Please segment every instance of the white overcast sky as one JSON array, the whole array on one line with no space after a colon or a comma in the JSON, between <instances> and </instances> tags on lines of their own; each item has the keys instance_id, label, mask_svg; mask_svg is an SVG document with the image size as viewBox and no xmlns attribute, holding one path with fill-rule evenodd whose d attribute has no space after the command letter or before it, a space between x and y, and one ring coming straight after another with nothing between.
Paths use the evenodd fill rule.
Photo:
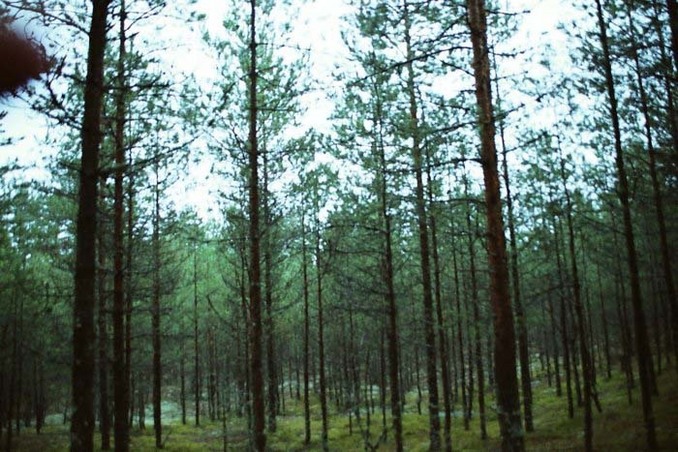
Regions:
<instances>
[{"instance_id":1,"label":"white overcast sky","mask_svg":"<svg viewBox=\"0 0 678 452\"><path fill-rule=\"evenodd\" d=\"M341 65L346 56L340 33L342 25L341 18L351 10L343 0L313 0L299 8L290 40L310 49L312 72L315 79L325 80L329 91L333 88L331 73L336 65ZM43 119L38 114L31 112L21 100L1 100L0 108L10 113L0 126L6 134L19 140L17 145L0 147L0 165L16 159L23 165L34 165L38 168L28 171L25 177L41 179L47 176L40 161L46 151L41 143L46 132ZM514 38L518 47L529 47L549 43L558 54L567 54L565 36L556 28L560 21L570 22L576 16L569 3L557 0L504 0L502 7L514 11L531 11L523 16L521 26ZM320 91L309 97L313 107L302 122L311 122L322 128L332 111L332 102ZM226 13L227 2L216 2L212 0L200 0L197 7L206 14L206 26L211 30L218 30ZM177 54L175 63L181 71L210 71L202 66L201 59L188 43ZM190 198L205 200L205 196L211 196L209 184L202 186L199 182L191 184L195 193ZM174 28L170 26L165 32L173 33ZM195 170L205 171L204 167Z\"/></svg>"}]
</instances>

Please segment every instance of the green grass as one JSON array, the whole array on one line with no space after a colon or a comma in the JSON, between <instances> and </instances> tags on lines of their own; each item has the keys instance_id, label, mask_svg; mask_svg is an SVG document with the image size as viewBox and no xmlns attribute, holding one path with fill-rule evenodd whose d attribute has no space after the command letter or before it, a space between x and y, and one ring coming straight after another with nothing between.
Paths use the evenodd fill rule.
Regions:
<instances>
[{"instance_id":1,"label":"green grass","mask_svg":"<svg viewBox=\"0 0 678 452\"><path fill-rule=\"evenodd\" d=\"M599 376L598 390L603 412L594 412L594 449L601 451L634 451L645 450L645 436L638 387L633 391L633 405L628 404L623 376L616 374L608 381ZM583 449L583 411L576 407L574 420L567 417L567 404L565 396L556 397L554 388L549 388L542 382L534 386L534 416L535 432L526 435L526 449L532 451L575 451ZM306 448L303 443L304 429L303 407L300 402L286 400L286 416L279 417L277 432L268 435L268 444L271 451L320 450L320 409L316 399L312 405L312 442ZM678 450L678 379L675 368L665 369L658 381L660 396L653 399L657 437L661 450ZM223 432L221 423L207 423L199 427L173 422L163 426L165 450L178 452L223 450ZM481 442L477 416L472 419L468 432L463 429L462 419L457 416L453 418L452 434L454 450L499 450L498 428L495 414L489 409L487 424L489 439ZM48 425L39 436L31 430L24 430L19 437L15 437L14 450L47 452L68 450L68 426ZM329 423L329 442L331 451L365 451L360 430L353 418L353 433L349 434L349 420L345 414L331 412ZM405 449L409 451L428 451L428 416L416 414L415 397L410 394L403 420ZM230 417L227 426L228 449L235 451L246 450L247 430L243 418ZM144 431L134 430L131 437L131 449L135 451L154 450L153 430L150 423ZM372 418L370 441L374 444L381 433L381 413L378 407ZM387 441L380 446L381 451L393 450L393 434L388 432ZM98 447L99 441L98 434L95 440ZM493 403L490 397L488 407Z\"/></svg>"}]
</instances>

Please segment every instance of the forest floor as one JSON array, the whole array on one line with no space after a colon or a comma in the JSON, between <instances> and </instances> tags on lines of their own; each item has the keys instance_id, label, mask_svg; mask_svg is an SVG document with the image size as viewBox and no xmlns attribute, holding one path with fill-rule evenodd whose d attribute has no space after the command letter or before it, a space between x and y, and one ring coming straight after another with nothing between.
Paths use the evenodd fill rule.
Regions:
<instances>
[{"instance_id":1,"label":"forest floor","mask_svg":"<svg viewBox=\"0 0 678 452\"><path fill-rule=\"evenodd\" d=\"M603 413L594 412L594 449L601 451L645 451L645 433L641 409L639 387L634 388L632 406L628 402L625 383L621 374L617 372L608 381L601 374L597 386ZM534 388L534 432L526 434L526 449L530 451L570 451L583 450L583 409L577 408L573 419L568 419L566 396L556 397L555 388L549 388L544 381L536 381ZM659 396L653 399L657 435L660 450L678 451L678 381L676 370L673 366L658 376ZM221 423L207 423L198 427L191 424L183 425L179 422L163 425L165 451L224 451L224 431ZM312 442L307 448L303 446L304 419L302 404L287 399L285 416L279 416L277 432L268 435L268 445L271 451L319 450L320 419L317 415L312 418ZM464 430L462 419L455 413L452 428L453 450L499 450L498 427L494 413L489 413L487 424L489 440L484 441L480 439L477 415L472 419L469 430ZM25 429L15 440L13 451L68 451L68 427L61 425L48 425L39 436L32 430ZM333 412L329 420L329 437L330 451L353 451L366 450L360 431L353 418L353 435L349 434L349 416ZM405 449L409 451L428 451L428 416L416 414L415 395L410 395L403 420ZM247 433L243 419L229 419L227 426L227 449L235 451L246 450ZM152 425L148 425L144 431L134 429L131 440L131 451L155 450ZM371 443L376 444L381 433L381 409L377 406L371 417ZM394 450L393 437L390 433L378 450ZM312 413L320 413L318 404L312 406ZM98 434L95 441L98 447L100 440ZM362 424L366 421L364 412Z\"/></svg>"}]
</instances>

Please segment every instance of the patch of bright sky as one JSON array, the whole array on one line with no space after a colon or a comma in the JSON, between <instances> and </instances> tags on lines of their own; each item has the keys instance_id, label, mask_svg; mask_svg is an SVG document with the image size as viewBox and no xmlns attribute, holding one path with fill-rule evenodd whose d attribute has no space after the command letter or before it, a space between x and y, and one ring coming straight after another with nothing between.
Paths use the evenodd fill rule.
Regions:
<instances>
[{"instance_id":1,"label":"patch of bright sky","mask_svg":"<svg viewBox=\"0 0 678 452\"><path fill-rule=\"evenodd\" d=\"M330 117L334 108L334 101L340 94L340 87L333 76L338 67L345 67L348 61L348 52L343 44L341 34L343 17L352 10L344 0L313 0L296 7L295 17L283 17L278 20L292 20L293 24L283 48L309 48L309 71L315 83L311 91L302 98L307 110L300 119L299 134L311 127L328 133L331 129ZM197 10L205 14L205 24L189 23L190 31L180 21L172 20L157 27L157 33L165 34L175 45L172 51L167 50L163 58L170 64L168 71L178 71L185 74L192 74L201 81L218 83L218 74L207 56L202 53L206 48L201 38L201 26L217 34L228 12L229 2L215 2L211 0L200 0L196 5ZM576 13L569 4L558 0L509 0L501 7L512 12L526 11L521 20L521 26L508 45L520 50L530 46L542 47L548 44L553 50L551 71L568 65L566 35L556 27L562 22L571 22L576 19ZM9 137L24 137L18 144L0 148L0 165L17 157L22 164L41 166L40 144L45 133L45 121L38 115L29 111L21 101L14 100L1 106L10 113L1 126ZM214 181L209 179L210 162L204 159L193 165L189 182L172 190L182 201L193 203L201 216L210 216L208 199L214 199L216 187ZM503 65L501 69L505 74L526 69L519 57L510 64ZM543 122L545 127L557 123L556 112L541 114L537 120ZM29 178L46 176L44 170L27 174ZM541 77L549 77L548 70L535 67L534 71L542 71ZM244 9L248 4L242 3Z\"/></svg>"}]
</instances>

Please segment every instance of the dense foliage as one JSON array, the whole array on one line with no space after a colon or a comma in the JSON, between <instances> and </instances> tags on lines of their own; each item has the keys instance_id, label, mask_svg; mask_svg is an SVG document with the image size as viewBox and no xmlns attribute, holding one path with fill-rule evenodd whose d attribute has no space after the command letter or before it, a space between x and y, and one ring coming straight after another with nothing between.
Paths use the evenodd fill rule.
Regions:
<instances>
[{"instance_id":1,"label":"dense foliage","mask_svg":"<svg viewBox=\"0 0 678 452\"><path fill-rule=\"evenodd\" d=\"M656 396L669 391L678 361L678 299L675 286L678 233L678 124L675 101L678 64L678 12L674 0L601 0L568 4L559 27L538 40L540 9L482 0L336 2L336 16L317 14L325 0L224 2L132 0L92 0L87 7L64 0L8 0L0 10L0 56L5 55L5 23L20 23L39 34L28 44L44 71L48 54L51 69L26 87L14 80L3 102L28 108L45 121L37 139L15 137L12 120L0 127L0 353L0 439L7 450L31 444L26 429L53 434L69 423L72 450L151 447L141 433L152 421L154 446L183 449L214 443L182 425L211 429L224 449L446 449L472 447L467 430L505 450L522 450L556 430L545 418L577 419L582 449L608 448L613 412L642 426L643 439L632 443L652 450L675 445L677 412ZM41 154L38 172L14 157Z\"/></svg>"}]
</instances>

